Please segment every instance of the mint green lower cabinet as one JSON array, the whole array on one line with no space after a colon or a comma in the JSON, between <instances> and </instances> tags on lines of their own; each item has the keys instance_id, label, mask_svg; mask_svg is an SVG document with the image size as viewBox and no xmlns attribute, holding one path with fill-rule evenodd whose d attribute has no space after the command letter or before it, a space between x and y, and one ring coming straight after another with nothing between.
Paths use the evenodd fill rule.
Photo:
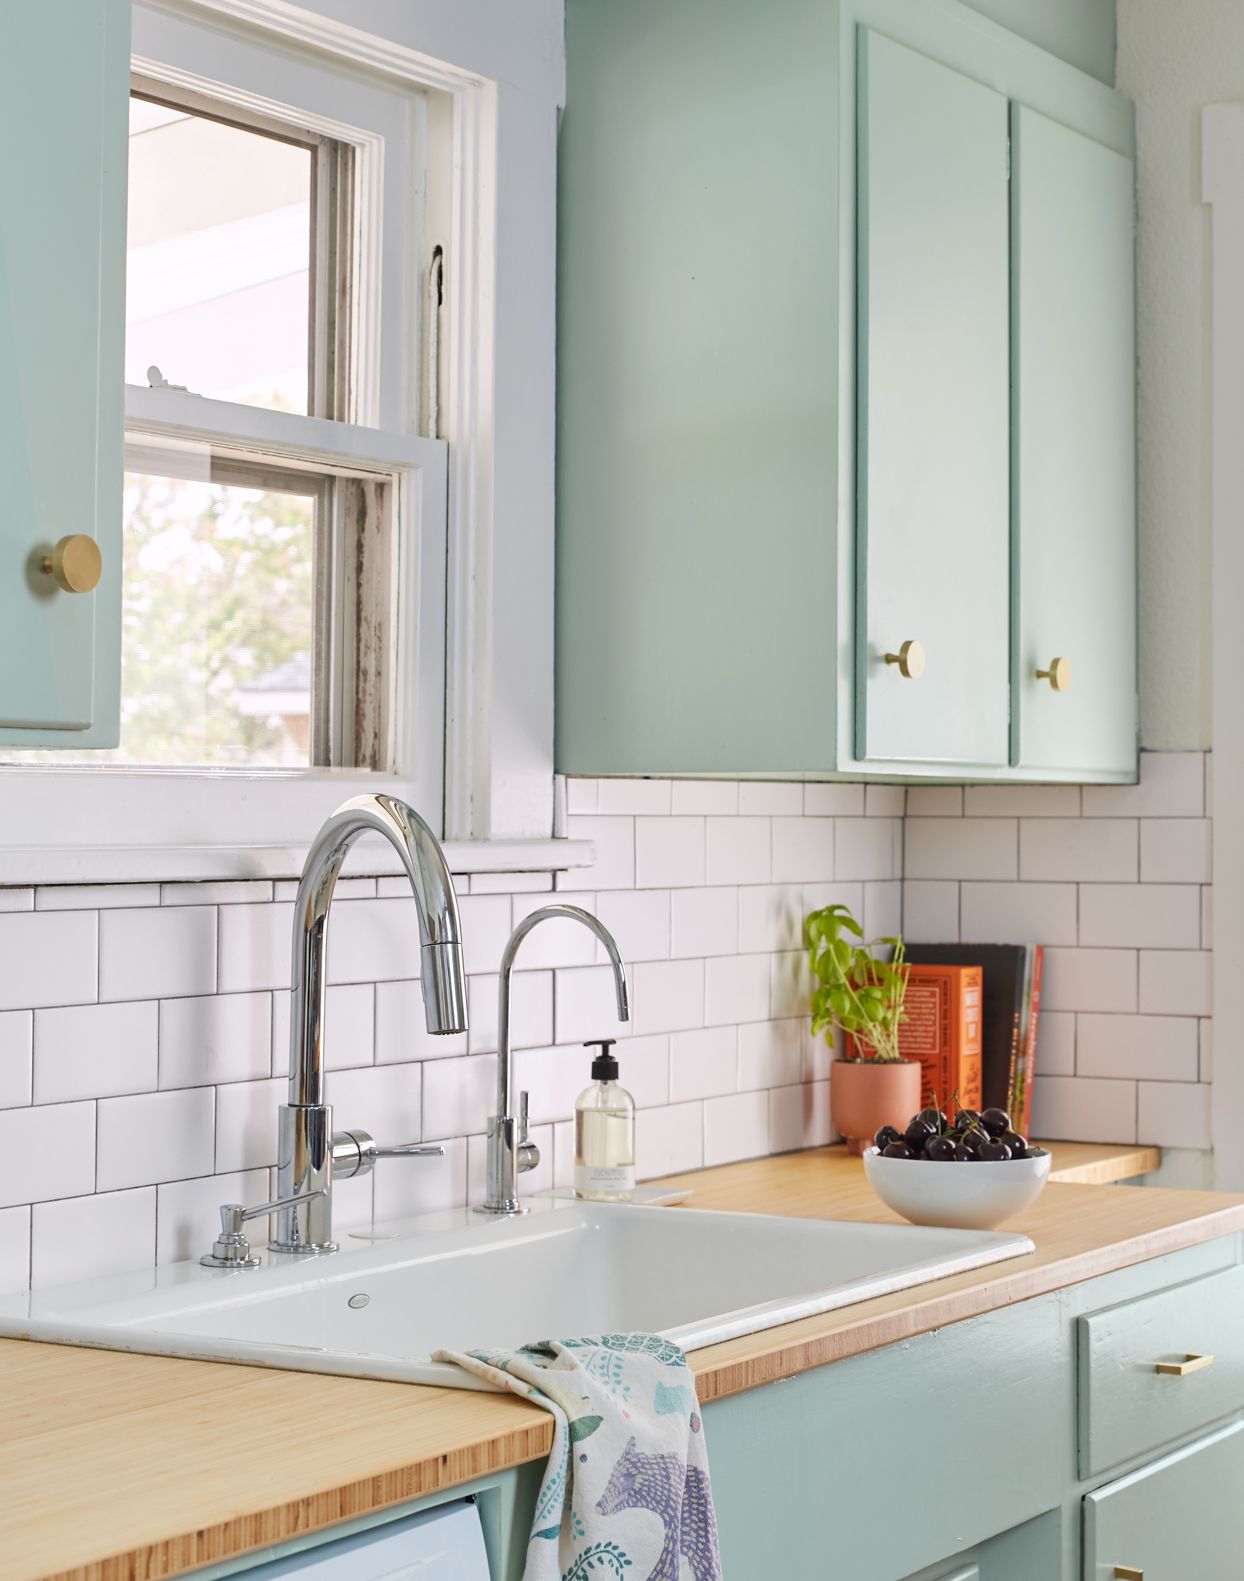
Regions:
<instances>
[{"instance_id":1,"label":"mint green lower cabinet","mask_svg":"<svg viewBox=\"0 0 1244 1581\"><path fill-rule=\"evenodd\" d=\"M0 216L0 495L0 745L96 747L116 745L119 707L122 496L124 284L130 0L39 0L38 4L6 7L0 65L0 121L8 148ZM59 539L78 533L95 539L103 555L103 578L92 592L65 592L40 567Z\"/></svg>"},{"instance_id":2,"label":"mint green lower cabinet","mask_svg":"<svg viewBox=\"0 0 1244 1581\"><path fill-rule=\"evenodd\" d=\"M1083 1581L1112 1581L1116 1575L1137 1573L1146 1581L1222 1581L1244 1575L1244 1422L1233 1423L1086 1497Z\"/></svg>"}]
</instances>

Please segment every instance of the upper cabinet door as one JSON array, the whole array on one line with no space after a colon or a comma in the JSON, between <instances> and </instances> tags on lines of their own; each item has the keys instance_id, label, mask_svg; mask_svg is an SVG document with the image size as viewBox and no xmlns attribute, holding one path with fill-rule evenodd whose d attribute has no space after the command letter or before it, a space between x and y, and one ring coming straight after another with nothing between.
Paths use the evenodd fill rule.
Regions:
<instances>
[{"instance_id":1,"label":"upper cabinet door","mask_svg":"<svg viewBox=\"0 0 1244 1581\"><path fill-rule=\"evenodd\" d=\"M1133 162L1125 156L1018 104L1012 114L1014 440L1012 762L1022 770L1060 770L1134 779L1137 765L1136 697L1135 412Z\"/></svg>"},{"instance_id":2,"label":"upper cabinet door","mask_svg":"<svg viewBox=\"0 0 1244 1581\"><path fill-rule=\"evenodd\" d=\"M119 681L125 216L130 5L127 0L39 0L39 4L7 8L0 62L0 121L9 151L0 180L0 708L0 744L106 746L117 743Z\"/></svg>"},{"instance_id":3,"label":"upper cabinet door","mask_svg":"<svg viewBox=\"0 0 1244 1581\"><path fill-rule=\"evenodd\" d=\"M860 759L991 766L1006 765L1008 755L1009 317L1007 157L1008 107L1006 96L875 33L861 30L859 38L858 217L857 750Z\"/></svg>"}]
</instances>

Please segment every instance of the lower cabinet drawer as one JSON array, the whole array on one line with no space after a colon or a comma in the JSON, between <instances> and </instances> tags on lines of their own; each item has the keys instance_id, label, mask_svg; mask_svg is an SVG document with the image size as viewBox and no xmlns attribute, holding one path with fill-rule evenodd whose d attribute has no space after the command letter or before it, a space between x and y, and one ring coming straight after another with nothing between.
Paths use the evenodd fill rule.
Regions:
<instances>
[{"instance_id":1,"label":"lower cabinet drawer","mask_svg":"<svg viewBox=\"0 0 1244 1581\"><path fill-rule=\"evenodd\" d=\"M1081 1477L1091 1476L1244 1408L1244 1268L1234 1268L1077 1319L1079 1387L1079 1463Z\"/></svg>"},{"instance_id":2,"label":"lower cabinet drawer","mask_svg":"<svg viewBox=\"0 0 1244 1581\"><path fill-rule=\"evenodd\" d=\"M1137 1581L1225 1581L1244 1572L1244 1423L1235 1423L1085 1497L1083 1581Z\"/></svg>"}]
</instances>

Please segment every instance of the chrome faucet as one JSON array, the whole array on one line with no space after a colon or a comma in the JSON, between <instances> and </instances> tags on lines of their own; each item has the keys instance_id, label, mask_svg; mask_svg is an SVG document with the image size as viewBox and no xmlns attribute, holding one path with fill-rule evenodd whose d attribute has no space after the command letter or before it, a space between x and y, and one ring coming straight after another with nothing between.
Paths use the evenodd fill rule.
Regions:
<instances>
[{"instance_id":1,"label":"chrome faucet","mask_svg":"<svg viewBox=\"0 0 1244 1581\"><path fill-rule=\"evenodd\" d=\"M346 802L329 817L312 844L303 869L294 907L289 1096L278 1117L278 1171L276 1229L269 1248L278 1252L313 1254L337 1250L332 1238L332 1179L368 1173L378 1158L434 1155L444 1151L436 1145L411 1144L380 1148L359 1129L333 1134L331 1106L325 1103L322 1049L325 1005L325 949L329 911L337 877L350 846L362 833L379 832L389 840L400 856L415 897L421 943L421 979L427 1028L434 1034L453 1034L467 1028L466 994L458 910L454 887L441 847L427 824L405 802L383 795L365 795Z\"/></svg>"},{"instance_id":2,"label":"chrome faucet","mask_svg":"<svg viewBox=\"0 0 1244 1581\"><path fill-rule=\"evenodd\" d=\"M599 939L608 954L614 972L618 1017L622 1022L630 1020L626 972L617 944L609 930L591 913L574 905L555 903L540 908L526 916L514 930L502 955L499 983L498 1048L496 1113L488 1119L487 1144L487 1196L477 1211L498 1215L513 1215L524 1211L517 1196L517 1176L536 1167L540 1161L539 1149L529 1136L528 1093L521 1093L519 1120L511 1114L512 1058L510 1044L510 985L515 956L524 939L541 921L566 918L583 924Z\"/></svg>"}]
</instances>

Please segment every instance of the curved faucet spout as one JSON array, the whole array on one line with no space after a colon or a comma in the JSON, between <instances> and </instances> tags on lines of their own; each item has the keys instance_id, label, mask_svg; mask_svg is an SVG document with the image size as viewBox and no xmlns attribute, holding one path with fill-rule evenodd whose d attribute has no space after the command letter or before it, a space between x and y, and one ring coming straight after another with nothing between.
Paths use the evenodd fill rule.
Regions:
<instances>
[{"instance_id":1,"label":"curved faucet spout","mask_svg":"<svg viewBox=\"0 0 1244 1581\"><path fill-rule=\"evenodd\" d=\"M527 1135L525 1096L521 1121L516 1122L511 1110L512 1063L509 1026L510 1016L511 978L515 957L524 939L542 921L560 919L575 921L589 929L604 946L613 968L619 1021L629 1021L629 1000L626 973L619 948L611 933L592 913L567 903L553 903L534 910L519 923L503 950L499 982L497 1089L496 1113L488 1121L487 1195L479 1212L507 1214L523 1212L517 1194L517 1175L539 1163L539 1153Z\"/></svg>"},{"instance_id":2,"label":"curved faucet spout","mask_svg":"<svg viewBox=\"0 0 1244 1581\"><path fill-rule=\"evenodd\" d=\"M349 848L359 836L370 831L384 835L399 853L415 898L421 943L421 980L428 1031L439 1035L460 1032L467 1027L465 979L461 950L461 930L454 885L439 844L426 822L406 803L386 795L365 795L347 801L328 818L308 852L296 898L293 941L289 1104L311 1106L324 1104L322 1045L325 997L325 947L329 911L338 874Z\"/></svg>"}]
</instances>

